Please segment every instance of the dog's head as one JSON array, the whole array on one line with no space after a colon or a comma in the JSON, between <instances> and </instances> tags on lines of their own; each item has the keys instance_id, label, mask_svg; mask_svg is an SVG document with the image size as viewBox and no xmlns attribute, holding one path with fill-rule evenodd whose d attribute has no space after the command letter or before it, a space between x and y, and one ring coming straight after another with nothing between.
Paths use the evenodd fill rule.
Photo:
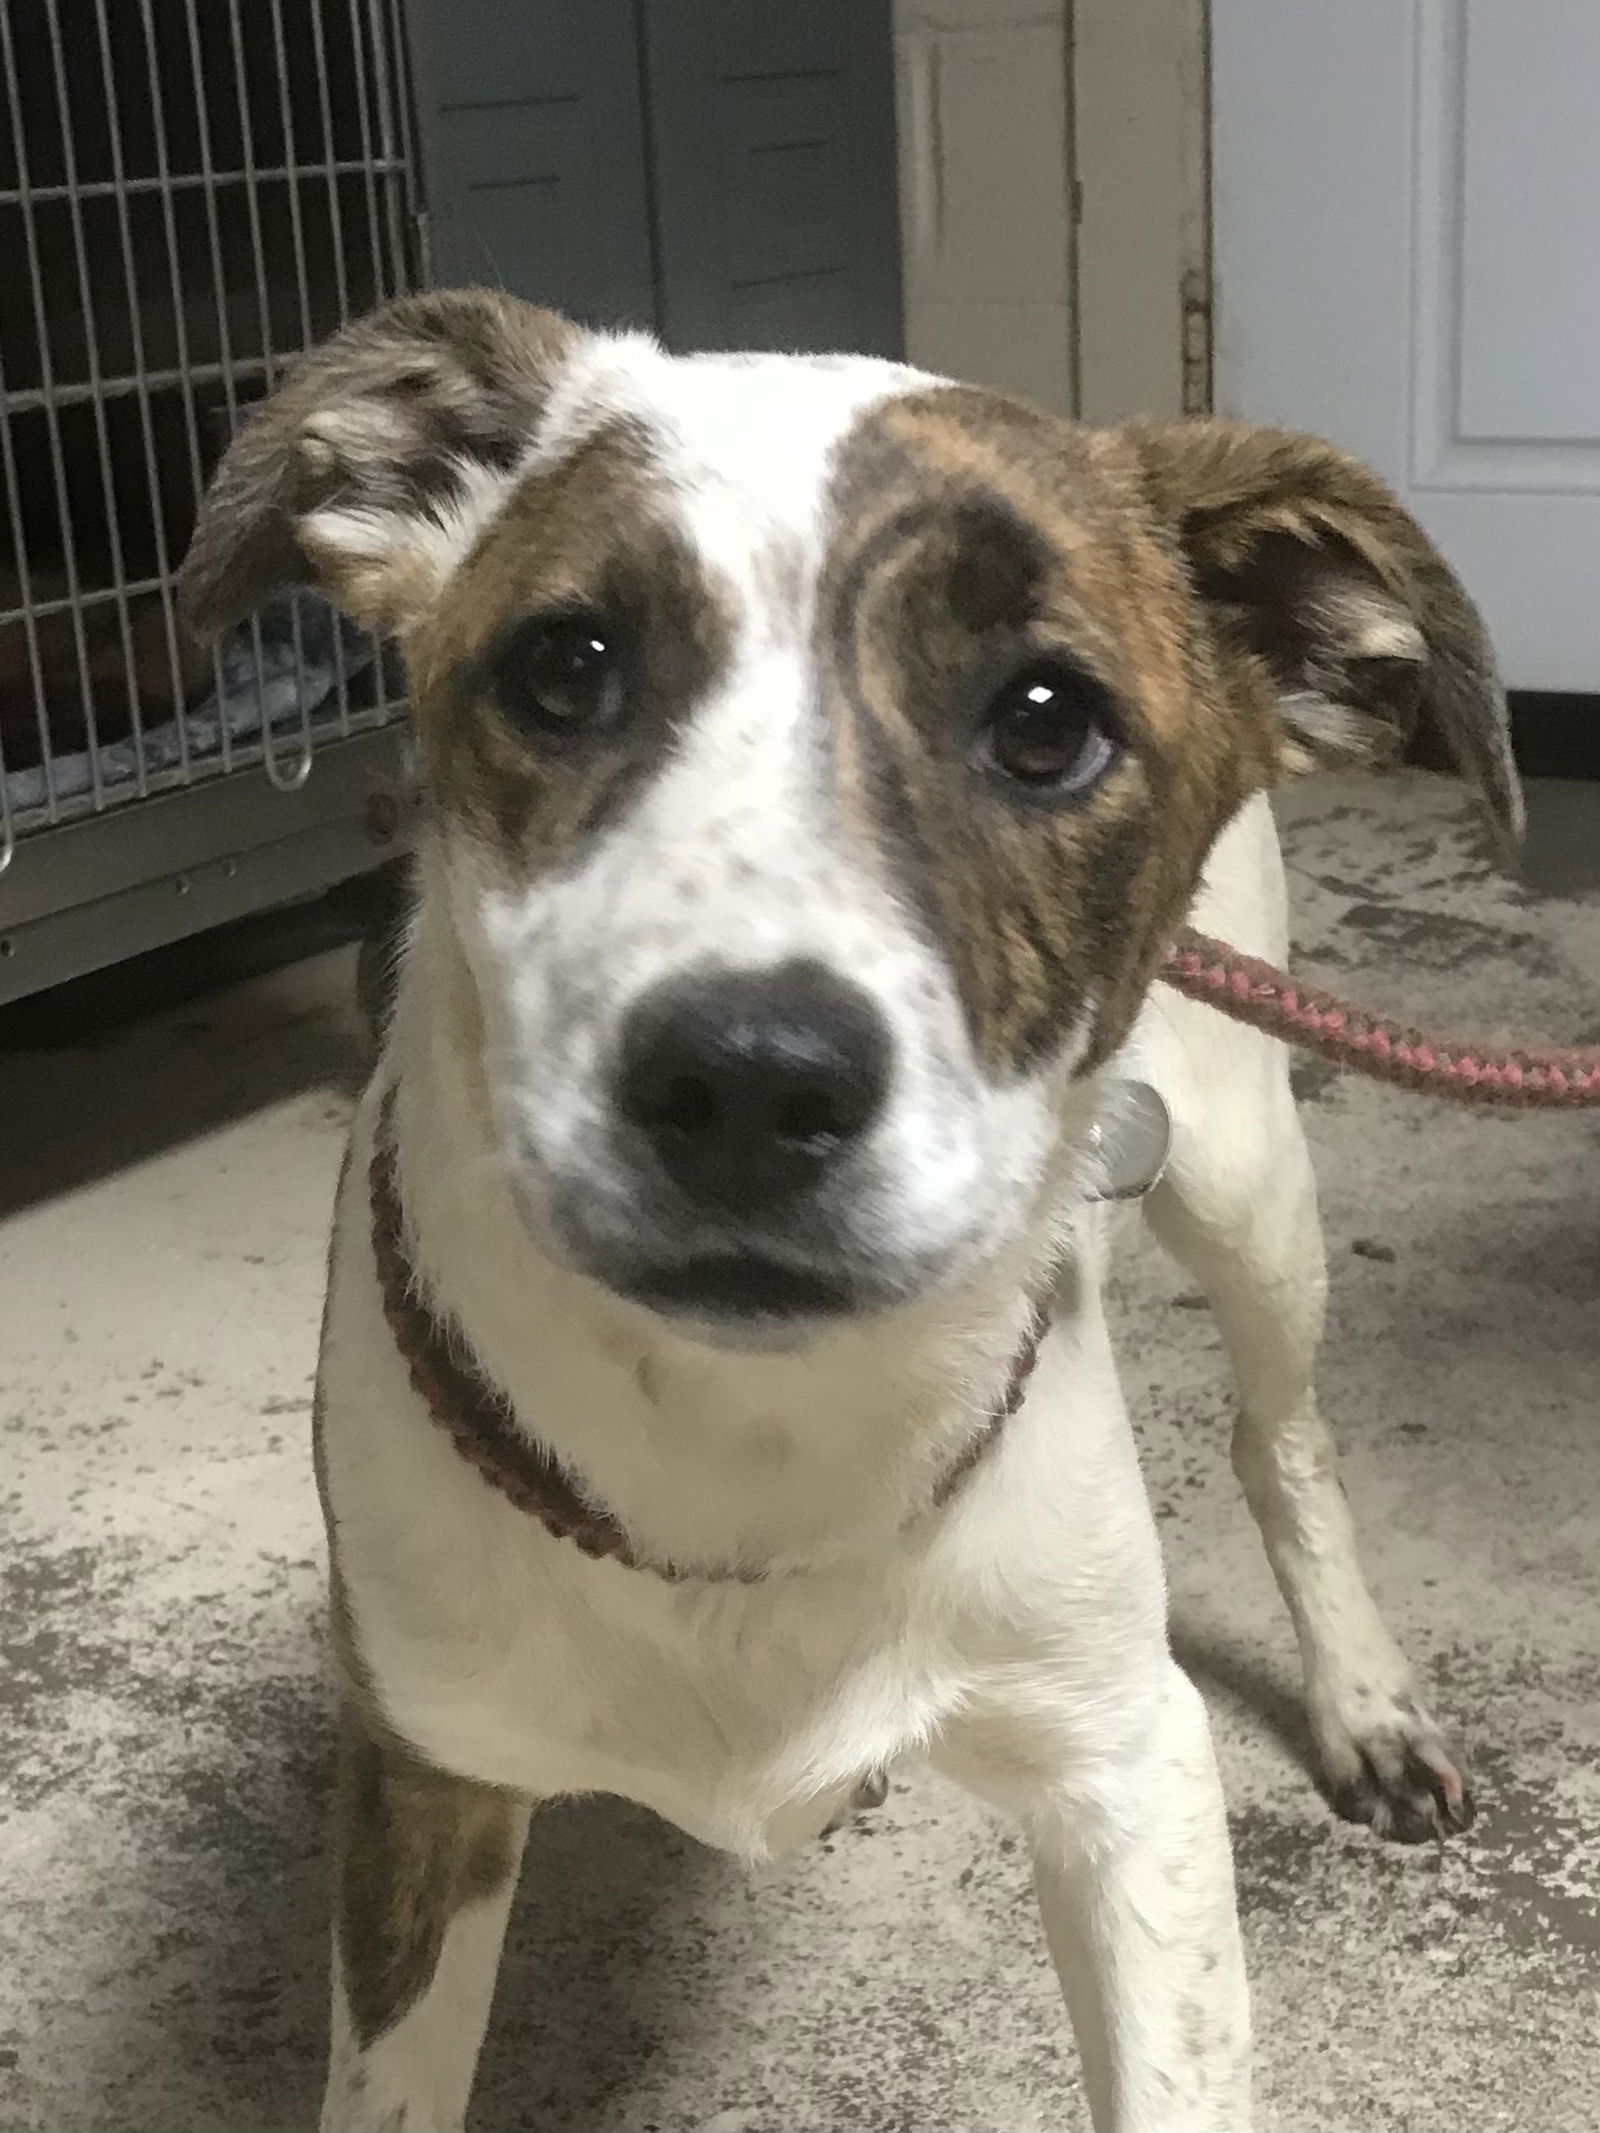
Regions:
<instances>
[{"instance_id":1,"label":"dog's head","mask_svg":"<svg viewBox=\"0 0 1600 2133\"><path fill-rule=\"evenodd\" d=\"M1123 1039L1217 834L1249 793L1319 761L1379 758L1418 736L1442 745L1514 836L1520 809L1493 660L1475 612L1427 539L1371 474L1323 443L1218 421L1091 429L867 358L669 357L647 338L596 336L499 295L469 291L404 300L317 352L241 434L216 478L185 571L191 612L216 628L288 580L309 580L406 650L428 807L425 874L477 988L484 1068L503 1154L534 1236L621 1293L705 1323L809 1321L927 1293L1027 1231L1058 1168L1064 1099Z\"/></svg>"}]
</instances>

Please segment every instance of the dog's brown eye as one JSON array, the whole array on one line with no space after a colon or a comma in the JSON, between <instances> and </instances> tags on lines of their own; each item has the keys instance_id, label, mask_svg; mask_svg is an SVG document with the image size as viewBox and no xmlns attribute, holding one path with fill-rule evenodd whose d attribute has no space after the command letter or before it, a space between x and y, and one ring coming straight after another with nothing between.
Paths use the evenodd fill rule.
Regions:
<instances>
[{"instance_id":1,"label":"dog's brown eye","mask_svg":"<svg viewBox=\"0 0 1600 2133\"><path fill-rule=\"evenodd\" d=\"M1118 753L1102 691L1085 676L1066 667L1039 662L1013 675L991 700L980 746L990 765L1011 780L1041 792L1069 794L1087 790L1110 766Z\"/></svg>"},{"instance_id":2,"label":"dog's brown eye","mask_svg":"<svg viewBox=\"0 0 1600 2133\"><path fill-rule=\"evenodd\" d=\"M601 617L581 612L532 617L518 626L502 646L494 664L495 693L510 720L539 735L559 736L608 728L619 720L624 706L622 666L614 633Z\"/></svg>"}]
</instances>

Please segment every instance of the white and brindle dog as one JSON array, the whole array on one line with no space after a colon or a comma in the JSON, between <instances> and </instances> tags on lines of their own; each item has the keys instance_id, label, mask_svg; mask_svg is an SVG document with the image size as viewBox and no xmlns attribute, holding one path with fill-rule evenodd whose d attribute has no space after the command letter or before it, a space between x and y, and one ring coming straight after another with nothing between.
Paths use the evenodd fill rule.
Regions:
<instances>
[{"instance_id":1,"label":"white and brindle dog","mask_svg":"<svg viewBox=\"0 0 1600 2133\"><path fill-rule=\"evenodd\" d=\"M1286 949L1285 889L1264 788L1315 761L1379 755L1410 731L1443 744L1512 832L1519 802L1485 633L1441 558L1373 476L1320 442L1218 421L1089 429L876 359L666 355L648 336L595 334L495 293L457 291L398 302L318 350L240 435L216 478L185 571L192 614L213 629L298 579L404 646L425 804L412 919L387 1036L339 1197L321 1362L319 1444L343 1704L329 2133L461 2126L531 1807L560 1793L617 1792L730 1851L760 1858L822 1829L869 1775L912 1749L1023 1823L1097 2128L1241 2131L1248 2123L1249 2024L1223 1804L1201 1699L1169 1653L1161 1562L1104 1324L1104 1154L1130 1081L1159 1090L1172 1117L1171 1161L1146 1210L1219 1312L1243 1396L1234 1458L1297 1628L1325 1778L1344 1810L1404 1836L1466 1819L1465 1784L1365 1586L1312 1379L1325 1284L1312 1178L1278 1047L1155 988L1159 956L1185 919L1269 959Z\"/></svg>"}]
</instances>

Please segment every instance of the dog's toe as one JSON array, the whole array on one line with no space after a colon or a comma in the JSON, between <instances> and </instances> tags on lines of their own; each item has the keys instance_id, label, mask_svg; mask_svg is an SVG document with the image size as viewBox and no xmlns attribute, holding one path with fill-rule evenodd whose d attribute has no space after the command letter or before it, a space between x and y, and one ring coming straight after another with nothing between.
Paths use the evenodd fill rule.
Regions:
<instances>
[{"instance_id":1,"label":"dog's toe","mask_svg":"<svg viewBox=\"0 0 1600 2133\"><path fill-rule=\"evenodd\" d=\"M889 1787L888 1772L880 1766L871 1770L859 1783L852 1797L851 1804L852 1810L858 1812L872 1810L882 1805L887 1795Z\"/></svg>"},{"instance_id":2,"label":"dog's toe","mask_svg":"<svg viewBox=\"0 0 1600 2133\"><path fill-rule=\"evenodd\" d=\"M1457 1758L1438 1730L1420 1716L1415 1726L1387 1727L1353 1743L1358 1767L1331 1786L1331 1800L1336 1812L1346 1820L1370 1825L1376 1836L1407 1844L1440 1840L1470 1828L1477 1808Z\"/></svg>"},{"instance_id":3,"label":"dog's toe","mask_svg":"<svg viewBox=\"0 0 1600 2133\"><path fill-rule=\"evenodd\" d=\"M820 1834L826 1838L848 1826L857 1815L881 1807L889 1789L888 1772L879 1766L871 1770L860 1780L855 1789L825 1824Z\"/></svg>"}]
</instances>

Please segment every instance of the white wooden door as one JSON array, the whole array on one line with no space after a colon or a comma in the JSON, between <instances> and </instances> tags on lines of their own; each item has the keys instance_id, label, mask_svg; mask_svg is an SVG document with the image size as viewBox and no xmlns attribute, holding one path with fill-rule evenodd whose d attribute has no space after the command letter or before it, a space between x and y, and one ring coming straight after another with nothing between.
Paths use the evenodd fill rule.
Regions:
<instances>
[{"instance_id":1,"label":"white wooden door","mask_svg":"<svg viewBox=\"0 0 1600 2133\"><path fill-rule=\"evenodd\" d=\"M1454 563L1485 612L1511 687L1600 692L1600 0L1212 0L1216 403L1221 410L1318 431L1366 457L1392 482Z\"/></svg>"}]
</instances>

